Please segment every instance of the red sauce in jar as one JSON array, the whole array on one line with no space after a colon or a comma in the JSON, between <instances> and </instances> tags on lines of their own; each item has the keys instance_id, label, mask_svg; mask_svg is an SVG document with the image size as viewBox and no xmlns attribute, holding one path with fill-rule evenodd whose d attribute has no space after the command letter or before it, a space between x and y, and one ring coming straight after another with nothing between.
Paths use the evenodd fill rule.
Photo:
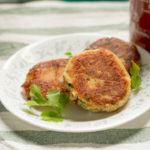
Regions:
<instances>
[{"instance_id":1,"label":"red sauce in jar","mask_svg":"<svg viewBox=\"0 0 150 150\"><path fill-rule=\"evenodd\" d=\"M130 10L130 17L131 15L130 24L130 37L131 41L142 47L148 51L150 52L150 0L129 0L131 1Z\"/></svg>"}]
</instances>

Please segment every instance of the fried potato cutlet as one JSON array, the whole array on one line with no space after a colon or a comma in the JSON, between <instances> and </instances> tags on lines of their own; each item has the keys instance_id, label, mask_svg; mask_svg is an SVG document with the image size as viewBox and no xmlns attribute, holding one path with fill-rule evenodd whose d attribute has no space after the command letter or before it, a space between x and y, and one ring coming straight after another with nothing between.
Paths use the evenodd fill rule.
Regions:
<instances>
[{"instance_id":1,"label":"fried potato cutlet","mask_svg":"<svg viewBox=\"0 0 150 150\"><path fill-rule=\"evenodd\" d=\"M140 55L136 47L133 43L127 42L124 41L117 38L111 37L113 38L103 38L99 39L91 44L90 46L85 49L86 50L102 48L106 48L116 54L124 65L127 71L129 71L129 67L130 68L132 64L131 62L133 59L135 63L140 64L141 59L140 56Z\"/></svg>"},{"instance_id":2,"label":"fried potato cutlet","mask_svg":"<svg viewBox=\"0 0 150 150\"><path fill-rule=\"evenodd\" d=\"M63 75L64 79L64 88L70 99L70 100L75 102L82 107L87 110L89 110L93 112L99 112L103 111L108 112L114 111L120 108L121 107L128 101L130 94L131 89L130 88L130 77L124 66L116 55L109 50L102 48L98 50L93 50L85 51L79 54L72 57L69 61L66 67L65 71Z\"/></svg>"},{"instance_id":3,"label":"fried potato cutlet","mask_svg":"<svg viewBox=\"0 0 150 150\"><path fill-rule=\"evenodd\" d=\"M63 82L63 78L62 76L65 69L67 62L68 64L68 59L56 59L58 60L54 60L43 62L42 62L34 66L30 70L26 77L26 79L23 85L22 86L24 89L27 96L29 96L30 88L31 85L33 84L38 85L41 89L41 93L42 91L43 96L46 96L47 92L50 88L56 89L62 91L63 91L63 86L64 86Z\"/></svg>"}]
</instances>

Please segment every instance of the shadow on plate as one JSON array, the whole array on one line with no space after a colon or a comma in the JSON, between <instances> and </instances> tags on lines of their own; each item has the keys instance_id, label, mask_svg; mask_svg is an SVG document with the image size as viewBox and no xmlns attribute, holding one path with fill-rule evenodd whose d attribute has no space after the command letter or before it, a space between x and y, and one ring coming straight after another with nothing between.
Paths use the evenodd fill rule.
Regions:
<instances>
[{"instance_id":1,"label":"shadow on plate","mask_svg":"<svg viewBox=\"0 0 150 150\"><path fill-rule=\"evenodd\" d=\"M98 120L110 117L117 114L125 109L126 106L125 106L122 108L114 112L107 113L105 112L96 113L85 110L77 105L73 104L68 104L68 106L66 108L63 112L64 113L62 113L65 120L69 120L77 122L78 121L82 122L87 121L91 121ZM45 109L50 108L48 107L35 107L33 108L32 106L32 111L33 109L34 113L41 115L39 114Z\"/></svg>"}]
</instances>

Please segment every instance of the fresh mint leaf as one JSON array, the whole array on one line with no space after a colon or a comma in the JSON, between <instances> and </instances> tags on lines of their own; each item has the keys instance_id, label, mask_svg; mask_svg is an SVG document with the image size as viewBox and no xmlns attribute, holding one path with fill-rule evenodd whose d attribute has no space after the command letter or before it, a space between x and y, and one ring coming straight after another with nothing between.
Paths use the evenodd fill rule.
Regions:
<instances>
[{"instance_id":1,"label":"fresh mint leaf","mask_svg":"<svg viewBox=\"0 0 150 150\"><path fill-rule=\"evenodd\" d=\"M47 96L49 106L51 106L51 107L56 109L60 111L64 109L69 101L66 95L65 94L65 93L52 89L50 89L47 93L46 98Z\"/></svg>"},{"instance_id":2,"label":"fresh mint leaf","mask_svg":"<svg viewBox=\"0 0 150 150\"><path fill-rule=\"evenodd\" d=\"M55 112L49 109L45 109L42 113L42 115L41 113L42 120L47 121L59 122L63 121L63 118L61 114L57 112Z\"/></svg>"},{"instance_id":3,"label":"fresh mint leaf","mask_svg":"<svg viewBox=\"0 0 150 150\"><path fill-rule=\"evenodd\" d=\"M131 88L135 89L136 92L140 92L138 91L141 90L141 82L142 82L141 78L139 74L140 74L140 68L133 60L132 63L132 67L130 68L131 82Z\"/></svg>"},{"instance_id":4,"label":"fresh mint leaf","mask_svg":"<svg viewBox=\"0 0 150 150\"><path fill-rule=\"evenodd\" d=\"M30 101L26 101L28 102L23 105L27 105L32 106L36 106L41 105L36 102L37 101L32 100Z\"/></svg>"},{"instance_id":5,"label":"fresh mint leaf","mask_svg":"<svg viewBox=\"0 0 150 150\"><path fill-rule=\"evenodd\" d=\"M30 91L29 95L31 96L31 101L34 101L39 104L43 104L47 102L47 101L42 94L41 91L40 87L36 85L31 85L30 87Z\"/></svg>"},{"instance_id":6,"label":"fresh mint leaf","mask_svg":"<svg viewBox=\"0 0 150 150\"><path fill-rule=\"evenodd\" d=\"M72 53L70 52L66 52L65 55L71 57L72 57Z\"/></svg>"}]
</instances>

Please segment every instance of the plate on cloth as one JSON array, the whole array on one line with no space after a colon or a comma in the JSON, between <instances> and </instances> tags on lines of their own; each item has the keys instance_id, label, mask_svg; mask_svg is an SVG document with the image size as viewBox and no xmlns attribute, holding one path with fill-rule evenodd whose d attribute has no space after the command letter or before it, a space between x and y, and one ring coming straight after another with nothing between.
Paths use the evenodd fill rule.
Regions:
<instances>
[{"instance_id":1,"label":"plate on cloth","mask_svg":"<svg viewBox=\"0 0 150 150\"><path fill-rule=\"evenodd\" d=\"M23 105L26 101L23 97L21 93L22 89L21 86L25 79L26 75L31 67L37 63L43 61L60 58L68 58L65 56L65 52L72 52L73 55L83 51L85 47L94 41L105 36L116 36L123 39L127 41L128 39L125 37L117 36L115 33L110 35L101 34L75 34L53 37L55 38L49 38L45 40L39 42L26 47L15 54L10 58L8 60L1 70L0 85L0 97L1 101L6 108L13 114L19 118L27 122L37 126L45 129L63 132L87 132L98 131L108 129L115 127L132 120L142 114L150 108L150 61L150 54L147 52L139 48L139 52L141 53L142 61L141 73L142 81L142 90L137 94L132 93L129 101L126 106L119 110L115 112L111 113L94 113L84 110L78 106L74 105L68 105L64 112L63 111L64 120L63 122L57 123L42 121L40 116L35 116L27 113L22 110L28 109L28 106ZM40 113L40 110L32 110L36 113Z\"/></svg>"}]
</instances>

